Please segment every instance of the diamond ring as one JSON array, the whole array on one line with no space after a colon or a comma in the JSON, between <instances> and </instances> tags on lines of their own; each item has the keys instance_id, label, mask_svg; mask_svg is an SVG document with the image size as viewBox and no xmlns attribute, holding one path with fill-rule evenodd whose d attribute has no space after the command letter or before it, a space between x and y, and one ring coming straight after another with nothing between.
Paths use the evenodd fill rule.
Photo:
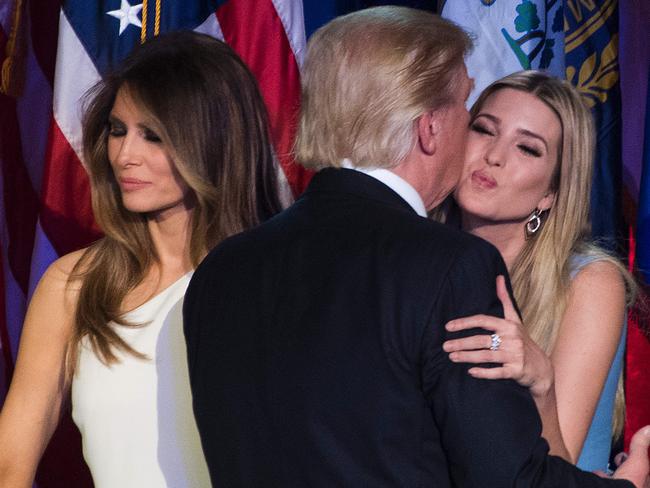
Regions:
<instances>
[{"instance_id":1,"label":"diamond ring","mask_svg":"<svg viewBox=\"0 0 650 488\"><path fill-rule=\"evenodd\" d=\"M502 341L501 337L497 334L495 333L490 336L491 340L490 350L494 351L498 351Z\"/></svg>"}]
</instances>

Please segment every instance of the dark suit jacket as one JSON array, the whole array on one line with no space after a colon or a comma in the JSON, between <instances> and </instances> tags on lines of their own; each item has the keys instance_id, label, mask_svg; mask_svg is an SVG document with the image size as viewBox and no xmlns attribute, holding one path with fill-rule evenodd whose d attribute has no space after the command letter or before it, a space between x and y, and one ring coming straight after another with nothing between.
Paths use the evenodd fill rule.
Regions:
<instances>
[{"instance_id":1,"label":"dark suit jacket","mask_svg":"<svg viewBox=\"0 0 650 488\"><path fill-rule=\"evenodd\" d=\"M382 183L357 171L328 169L317 174L303 196L290 208L254 230L232 237L213 250L195 272L185 299L185 324L194 410L214 487L523 487L632 486L625 482L606 481L578 470L559 458L549 457L534 404L527 390L510 381L477 380L466 374L467 366L451 363L440 345L449 336L443 326L451 319L478 313L503 314L495 293L495 276L507 273L498 251L482 240L417 216L404 200Z\"/></svg>"}]
</instances>

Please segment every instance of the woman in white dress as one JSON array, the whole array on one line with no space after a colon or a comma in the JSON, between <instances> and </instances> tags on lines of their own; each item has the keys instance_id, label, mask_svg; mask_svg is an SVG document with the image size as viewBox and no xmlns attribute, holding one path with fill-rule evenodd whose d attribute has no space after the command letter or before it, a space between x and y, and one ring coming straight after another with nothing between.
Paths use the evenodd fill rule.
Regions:
<instances>
[{"instance_id":1,"label":"woman in white dress","mask_svg":"<svg viewBox=\"0 0 650 488\"><path fill-rule=\"evenodd\" d=\"M209 487L209 478L192 412L181 318L183 296L192 272L209 249L228 236L255 225L280 209L264 104L252 75L229 47L213 38L188 31L159 36L139 47L120 67L91 91L83 123L84 160L90 176L95 217L106 236L87 248L62 257L49 267L35 291L26 316L14 377L0 416L0 487L31 487L38 462L54 430L71 389L73 416L82 434L84 453L96 487Z\"/></svg>"}]
</instances>

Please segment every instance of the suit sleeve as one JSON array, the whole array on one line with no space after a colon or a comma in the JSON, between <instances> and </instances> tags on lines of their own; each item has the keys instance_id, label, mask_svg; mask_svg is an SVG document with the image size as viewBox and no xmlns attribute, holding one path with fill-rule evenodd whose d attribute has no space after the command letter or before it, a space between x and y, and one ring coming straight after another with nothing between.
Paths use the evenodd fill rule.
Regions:
<instances>
[{"instance_id":1,"label":"suit sleeve","mask_svg":"<svg viewBox=\"0 0 650 488\"><path fill-rule=\"evenodd\" d=\"M467 372L469 365L452 363L440 346L444 340L460 336L444 332L444 324L452 319L481 313L503 317L502 307L496 295L496 276L501 273L507 277L506 268L497 251L487 244L479 243L461 250L450 267L446 280L435 304L421 344L422 388L440 434L441 442L447 455L450 475L456 486L468 488L489 487L493 488L508 487L623 487L634 488L628 481L603 479L591 473L584 472L560 458L548 455L548 444L541 437L541 422L534 403L527 389L510 380L484 380L471 377ZM462 334L490 333L484 330L476 329Z\"/></svg>"}]
</instances>

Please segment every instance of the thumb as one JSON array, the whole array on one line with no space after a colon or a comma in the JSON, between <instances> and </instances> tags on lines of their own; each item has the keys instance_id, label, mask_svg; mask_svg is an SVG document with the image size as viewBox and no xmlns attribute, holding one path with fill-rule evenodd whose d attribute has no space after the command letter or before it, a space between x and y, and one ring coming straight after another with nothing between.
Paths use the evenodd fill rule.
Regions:
<instances>
[{"instance_id":1,"label":"thumb","mask_svg":"<svg viewBox=\"0 0 650 488\"><path fill-rule=\"evenodd\" d=\"M519 317L515 309L511 298L506 286L505 278L503 275L499 275L496 280L496 287L497 295L503 306L504 314L505 319L519 323L520 321Z\"/></svg>"},{"instance_id":2,"label":"thumb","mask_svg":"<svg viewBox=\"0 0 650 488\"><path fill-rule=\"evenodd\" d=\"M615 472L613 477L619 479L626 479L632 482L638 488L644 487L648 482L648 475L650 467L648 456L648 448L650 445L650 426L645 426L634 434L631 440L628 459Z\"/></svg>"},{"instance_id":3,"label":"thumb","mask_svg":"<svg viewBox=\"0 0 650 488\"><path fill-rule=\"evenodd\" d=\"M635 433L630 442L629 455L625 463L633 460L647 472L650 470L650 462L648 456L648 449L650 445L650 425L649 425L642 428Z\"/></svg>"}]
</instances>

